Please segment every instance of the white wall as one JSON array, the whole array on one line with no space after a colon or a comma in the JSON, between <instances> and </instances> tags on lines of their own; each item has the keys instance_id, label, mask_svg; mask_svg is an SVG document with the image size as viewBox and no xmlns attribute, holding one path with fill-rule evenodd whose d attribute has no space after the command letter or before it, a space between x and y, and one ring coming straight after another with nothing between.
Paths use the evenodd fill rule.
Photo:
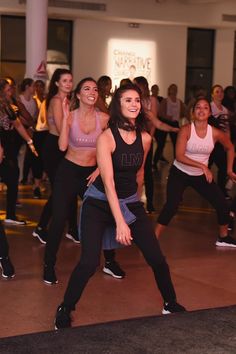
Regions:
<instances>
[{"instance_id":1,"label":"white wall","mask_svg":"<svg viewBox=\"0 0 236 354\"><path fill-rule=\"evenodd\" d=\"M100 75L109 74L107 70L107 48L108 40L112 38L121 39L154 41L156 44L156 78L149 84L157 83L160 87L160 94L166 96L167 88L171 83L176 83L179 88L179 97L184 99L186 60L187 28L178 26L167 26L142 24L138 29L129 28L127 23L109 22L93 20L77 19L74 24L73 55L73 73L75 78L75 82L86 76L93 76L96 80Z\"/></svg>"},{"instance_id":2,"label":"white wall","mask_svg":"<svg viewBox=\"0 0 236 354\"><path fill-rule=\"evenodd\" d=\"M233 70L234 48L234 43L235 29L220 29L216 31L215 46L214 63L213 84L219 84L224 87L232 84L233 76Z\"/></svg>"}]
</instances>

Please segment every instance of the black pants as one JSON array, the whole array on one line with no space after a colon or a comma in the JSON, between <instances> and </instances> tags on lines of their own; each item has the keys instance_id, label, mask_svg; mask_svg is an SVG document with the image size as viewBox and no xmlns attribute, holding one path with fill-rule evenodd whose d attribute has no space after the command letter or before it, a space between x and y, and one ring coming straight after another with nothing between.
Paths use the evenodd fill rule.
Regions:
<instances>
[{"instance_id":1,"label":"black pants","mask_svg":"<svg viewBox=\"0 0 236 354\"><path fill-rule=\"evenodd\" d=\"M102 241L103 233L106 227L113 224L114 220L108 203L91 198L87 198L83 205L81 221L81 257L79 262L72 273L68 285L64 298L64 304L68 310L74 310L76 304L80 298L85 287L89 279L95 272L100 262L100 254L102 246ZM128 205L129 209L136 215L137 219L130 227L134 241L143 254L146 261L153 271L157 285L165 302L174 301L176 297L175 291L171 279L168 265L161 251L158 240L156 238L151 221L147 216L141 202L133 203Z\"/></svg>"},{"instance_id":2,"label":"black pants","mask_svg":"<svg viewBox=\"0 0 236 354\"><path fill-rule=\"evenodd\" d=\"M45 251L45 264L52 266L54 266L56 262L56 257L65 226L66 221L70 216L70 226L76 233L78 229L77 220L77 195L82 199L87 188L87 178L96 168L96 166L88 167L80 166L64 158L63 158L59 165L53 186L52 201L52 217L49 229L48 238ZM112 261L114 257L114 250L105 250L104 254L106 261Z\"/></svg>"},{"instance_id":3,"label":"black pants","mask_svg":"<svg viewBox=\"0 0 236 354\"><path fill-rule=\"evenodd\" d=\"M2 179L2 181L6 184L7 188L6 197L6 218L9 219L16 219L16 204L18 192L19 169L18 165L18 161L16 156L9 155L5 155L5 158L4 158L0 168L0 172Z\"/></svg>"},{"instance_id":4,"label":"black pants","mask_svg":"<svg viewBox=\"0 0 236 354\"><path fill-rule=\"evenodd\" d=\"M4 151L4 158L0 166L0 173L2 180L7 186L6 201L6 218L16 219L16 203L18 191L18 187L19 171L17 156L18 152L15 145L16 141L16 133L14 129L7 131L1 131L0 137L1 139L1 143L3 147Z\"/></svg>"},{"instance_id":5,"label":"black pants","mask_svg":"<svg viewBox=\"0 0 236 354\"><path fill-rule=\"evenodd\" d=\"M52 191L57 169L60 162L64 156L64 152L60 151L58 145L58 136L48 133L42 148L42 157L44 169L48 176ZM52 193L51 193L44 207L39 220L38 226L44 229L46 229L51 219L52 213Z\"/></svg>"},{"instance_id":6,"label":"black pants","mask_svg":"<svg viewBox=\"0 0 236 354\"><path fill-rule=\"evenodd\" d=\"M175 158L175 149L177 138L177 133L173 132L167 132L156 129L154 136L157 142L157 148L154 154L153 160L153 164L156 165L161 157L163 152L167 137L168 133L170 135L171 143L172 141L173 151L173 155ZM161 121L173 127L178 128L179 128L179 123L176 121L172 121L162 118L160 118Z\"/></svg>"},{"instance_id":7,"label":"black pants","mask_svg":"<svg viewBox=\"0 0 236 354\"><path fill-rule=\"evenodd\" d=\"M183 194L185 189L190 186L195 190L202 196L216 209L218 222L219 225L224 225L228 224L229 220L229 208L222 192L215 182L208 183L204 175L196 176L191 176L181 171L174 166L172 166L169 174L167 186L167 200L158 218L157 222L163 225L168 225L172 218L176 214L179 205L182 199Z\"/></svg>"},{"instance_id":8,"label":"black pants","mask_svg":"<svg viewBox=\"0 0 236 354\"><path fill-rule=\"evenodd\" d=\"M26 153L24 161L23 174L23 180L27 180L28 178L29 170L32 169L32 172L33 178L40 179L42 178L43 173L44 169L43 167L42 152L42 148L43 146L48 133L49 132L45 131L40 132L36 131L33 136L33 140L36 151L38 152L38 156L36 157L32 152L28 146L27 147Z\"/></svg>"},{"instance_id":9,"label":"black pants","mask_svg":"<svg viewBox=\"0 0 236 354\"><path fill-rule=\"evenodd\" d=\"M217 174L217 183L220 188L224 194L225 195L227 194L226 191L225 187L227 179L227 156L223 146L220 143L216 143L214 148L210 156L209 160L209 164L210 168L213 163L216 165L218 169Z\"/></svg>"},{"instance_id":10,"label":"black pants","mask_svg":"<svg viewBox=\"0 0 236 354\"><path fill-rule=\"evenodd\" d=\"M145 191L147 202L147 210L152 210L153 208L153 197L154 187L152 169L152 161L153 147L153 143L152 143L145 162L144 171L144 177Z\"/></svg>"},{"instance_id":11,"label":"black pants","mask_svg":"<svg viewBox=\"0 0 236 354\"><path fill-rule=\"evenodd\" d=\"M9 248L5 232L2 222L0 220L0 258L2 258L7 257L9 252Z\"/></svg>"}]
</instances>

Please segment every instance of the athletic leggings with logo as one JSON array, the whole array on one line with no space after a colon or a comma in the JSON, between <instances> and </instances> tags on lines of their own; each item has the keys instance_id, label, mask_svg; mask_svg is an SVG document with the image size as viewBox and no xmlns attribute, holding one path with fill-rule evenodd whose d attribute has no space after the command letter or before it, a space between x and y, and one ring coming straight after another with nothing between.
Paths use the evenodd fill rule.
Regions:
<instances>
[{"instance_id":1,"label":"athletic leggings with logo","mask_svg":"<svg viewBox=\"0 0 236 354\"><path fill-rule=\"evenodd\" d=\"M89 279L95 272L100 262L100 255L102 247L102 239L104 231L107 226L114 225L114 220L108 202L102 201L88 197L83 204L81 219L81 257L79 262L72 273L68 285L64 298L64 305L69 311L74 310L76 304L80 298L85 287ZM160 291L164 301L169 302L176 300L176 294L172 283L168 265L164 257L160 248L159 243L155 235L151 220L148 218L141 202L138 202L127 205L130 210L137 218L135 222L129 225L134 242L142 253L148 265L152 268L157 286ZM94 297L96 298L96 293Z\"/></svg>"}]
</instances>

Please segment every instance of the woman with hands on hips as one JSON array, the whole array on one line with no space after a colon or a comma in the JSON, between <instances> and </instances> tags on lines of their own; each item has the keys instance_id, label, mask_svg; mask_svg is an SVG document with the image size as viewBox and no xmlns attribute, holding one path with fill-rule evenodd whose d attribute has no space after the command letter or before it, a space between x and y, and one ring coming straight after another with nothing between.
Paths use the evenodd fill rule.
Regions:
<instances>
[{"instance_id":1,"label":"woman with hands on hips","mask_svg":"<svg viewBox=\"0 0 236 354\"><path fill-rule=\"evenodd\" d=\"M167 200L157 220L156 232L156 236L159 237L176 213L186 187L190 186L206 199L216 209L219 228L219 234L216 242L216 246L227 247L236 247L236 240L229 236L227 228L229 220L229 209L223 193L216 183L214 182L212 173L208 166L209 157L217 142L223 145L227 155L227 174L235 183L236 179L236 175L233 171L234 152L234 148L227 134L213 127L208 124L208 119L211 114L211 108L207 99L199 98L193 107L193 123L182 126L178 135L176 147L176 157L170 171L167 186Z\"/></svg>"}]
</instances>

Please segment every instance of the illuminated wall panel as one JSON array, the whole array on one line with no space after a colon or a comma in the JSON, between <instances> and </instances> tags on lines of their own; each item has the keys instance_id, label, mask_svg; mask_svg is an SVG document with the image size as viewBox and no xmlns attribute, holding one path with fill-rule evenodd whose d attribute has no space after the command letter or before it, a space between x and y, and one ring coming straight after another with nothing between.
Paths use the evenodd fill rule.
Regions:
<instances>
[{"instance_id":1,"label":"illuminated wall panel","mask_svg":"<svg viewBox=\"0 0 236 354\"><path fill-rule=\"evenodd\" d=\"M111 39L108 42L108 54L107 52L108 61L107 74L111 77L113 82L113 86L119 86L121 79L128 78L132 79L137 76L143 76L147 78L150 85L155 81L156 73L156 44L152 41Z\"/></svg>"}]
</instances>

